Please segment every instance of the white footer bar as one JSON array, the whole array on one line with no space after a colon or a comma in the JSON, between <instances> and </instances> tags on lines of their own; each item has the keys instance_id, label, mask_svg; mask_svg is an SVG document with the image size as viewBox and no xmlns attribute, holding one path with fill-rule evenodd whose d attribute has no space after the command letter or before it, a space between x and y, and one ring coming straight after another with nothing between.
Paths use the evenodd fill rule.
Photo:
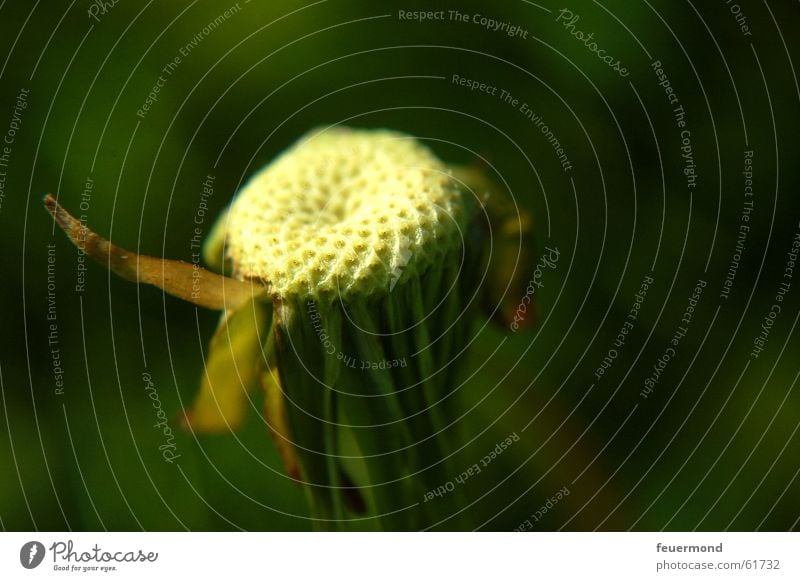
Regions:
<instances>
[{"instance_id":1,"label":"white footer bar","mask_svg":"<svg viewBox=\"0 0 800 581\"><path fill-rule=\"evenodd\" d=\"M357 533L29 533L0 533L0 579L183 579L195 575L208 579L250 578L256 574L265 579L296 579L418 581L433 579L479 580L532 579L552 580L581 578L627 580L684 578L709 579L800 579L800 535L786 533Z\"/></svg>"}]
</instances>

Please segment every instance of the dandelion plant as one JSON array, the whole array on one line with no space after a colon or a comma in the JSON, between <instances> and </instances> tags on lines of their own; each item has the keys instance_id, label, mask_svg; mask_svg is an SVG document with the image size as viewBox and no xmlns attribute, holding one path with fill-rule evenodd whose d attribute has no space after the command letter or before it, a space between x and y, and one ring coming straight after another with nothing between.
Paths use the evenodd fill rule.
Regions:
<instances>
[{"instance_id":1,"label":"dandelion plant","mask_svg":"<svg viewBox=\"0 0 800 581\"><path fill-rule=\"evenodd\" d=\"M147 283L199 306L222 311L221 321L211 341L199 391L191 408L180 414L185 428L203 433L225 433L243 423L256 385L263 391L264 418L289 476L304 487L315 523L322 529L417 529L432 525L457 511L456 498L423 504L424 494L451 477L448 466L457 425L450 401L457 382L458 362L469 346L472 306L480 302L479 283L485 251L483 219L486 181L475 172L451 170L419 141L394 131L329 128L312 131L250 179L218 221L204 246L204 258L209 268L131 253L98 236L68 214L51 195L44 204L80 250L129 280Z\"/></svg>"}]
</instances>

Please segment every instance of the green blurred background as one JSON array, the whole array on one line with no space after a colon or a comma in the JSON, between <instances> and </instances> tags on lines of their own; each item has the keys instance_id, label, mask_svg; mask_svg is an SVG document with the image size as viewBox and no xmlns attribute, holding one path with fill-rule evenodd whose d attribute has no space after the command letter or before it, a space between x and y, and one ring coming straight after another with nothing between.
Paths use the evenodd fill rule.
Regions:
<instances>
[{"instance_id":1,"label":"green blurred background","mask_svg":"<svg viewBox=\"0 0 800 581\"><path fill-rule=\"evenodd\" d=\"M797 2L740 2L750 34L740 28L730 2L587 2L418 2L121 2L102 11L93 3L0 2L0 133L10 128L21 89L29 91L8 158L0 215L3 235L0 354L0 523L5 530L310 530L303 492L286 478L256 408L237 434L197 437L178 431L176 463L162 461L162 436L142 376L149 372L166 413L174 418L194 395L217 315L115 278L95 264L87 265L84 289L78 292L78 254L42 209L42 194L52 192L96 231L142 253L191 260L190 243L204 179L216 176L203 227L207 230L246 178L310 128L333 123L398 129L422 138L448 162L469 164L481 156L506 181L518 204L533 215L534 257L518 265L518 278L527 281L543 248L558 247L561 259L536 292L538 326L515 334L475 317L476 345L456 396L463 415L456 428L462 447L453 465L467 469L515 431L521 439L459 488L472 528L556 530L785 530L799 527L800 458L797 318L800 281L793 281L758 359L749 354L775 299L800 217L797 171L800 92L792 62L800 62ZM648 399L639 394L677 328L697 279L708 281L685 337ZM685 111L698 177L694 189L687 188L679 128L651 63L659 59ZM736 248L742 214L745 150L753 150L754 206L729 299L719 297ZM646 274L654 279L634 326L605 376L594 376L617 336ZM621 78L557 20L563 7L580 17L574 24L625 65L630 75ZM567 151L573 169L564 172L544 134L518 110L523 101L541 117ZM521 27L527 33L513 37L472 21L476 14ZM445 20L417 22L400 19L399 10L445 10ZM54 243L55 317L48 321L48 250ZM453 74L499 87L494 96L452 83ZM56 387L51 347L60 349L64 393ZM160 75L166 80L150 110L137 116ZM516 106L499 98L501 88L520 100ZM449 9L468 15L468 22L449 19ZM178 55L182 60L170 74L161 70ZM58 344L49 344L50 323L55 323ZM88 178L94 183L90 196L81 198ZM202 32L229 8L231 15Z\"/></svg>"}]
</instances>

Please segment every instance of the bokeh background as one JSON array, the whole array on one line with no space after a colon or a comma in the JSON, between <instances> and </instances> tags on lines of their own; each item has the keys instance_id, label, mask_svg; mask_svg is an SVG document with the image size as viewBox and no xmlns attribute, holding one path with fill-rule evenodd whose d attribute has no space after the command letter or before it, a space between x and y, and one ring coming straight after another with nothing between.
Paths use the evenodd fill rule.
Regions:
<instances>
[{"instance_id":1,"label":"bokeh background","mask_svg":"<svg viewBox=\"0 0 800 581\"><path fill-rule=\"evenodd\" d=\"M312 127L331 124L399 129L421 138L450 163L480 163L507 184L518 205L533 216L532 256L518 265L517 277L528 281L545 246L560 250L557 267L545 271L536 296L538 323L531 330L512 332L475 317L476 344L458 389L457 465L467 469L514 432L520 439L458 489L471 527L486 530L796 530L800 516L800 397L797 329L800 279L783 278L792 243L800 227L797 169L800 93L795 65L800 59L798 2L652 0L453 2L258 1L222 2L34 2L0 1L0 134L9 138L0 210L2 327L0 335L0 525L5 530L310 530L303 492L286 478L257 409L235 435L196 437L176 429L177 462L162 460L162 438L142 374L148 373L170 418L191 401L202 371L203 353L218 315L112 277L95 263L80 276L78 254L42 209L41 196L51 191L95 230L138 252L190 261L192 234L206 176L216 178L203 228L207 230L247 177ZM685 112L697 178L688 188L679 128L652 62L659 60ZM686 333L647 399L641 393L679 325L698 278L707 282ZM638 318L605 375L596 377L647 275L653 277ZM544 133L519 110L523 102L539 115L564 147L573 168L565 172ZM569 31L580 29L627 68L623 78ZM445 10L445 19L422 22L400 19L399 10ZM751 352L774 303L781 306L758 358ZM516 37L482 26L477 14L521 28ZM499 88L494 96L451 82L454 74ZM753 197L745 198L745 151L753 151ZM161 74L164 84L148 112L137 115ZM727 299L720 296L732 262L738 266ZM53 348L63 371L63 390L55 382ZM562 8L580 17L567 29ZM754 202L747 222L741 222L746 199ZM782 281L791 283L781 303L776 298ZM468 15L468 22L450 19L450 9ZM500 98L503 89L519 100L516 106ZM741 224L750 227L737 252Z\"/></svg>"}]
</instances>

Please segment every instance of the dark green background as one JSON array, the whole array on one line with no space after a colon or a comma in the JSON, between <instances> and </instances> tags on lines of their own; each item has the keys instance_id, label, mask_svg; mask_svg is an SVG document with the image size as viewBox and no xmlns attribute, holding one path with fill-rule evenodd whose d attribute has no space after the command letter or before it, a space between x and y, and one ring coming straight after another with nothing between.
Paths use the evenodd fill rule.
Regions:
<instances>
[{"instance_id":1,"label":"dark green background","mask_svg":"<svg viewBox=\"0 0 800 581\"><path fill-rule=\"evenodd\" d=\"M135 116L163 67L209 22L231 5L223 2L119 2L97 23L87 17L88 3L10 1L0 7L0 132L5 132L20 88L30 89L29 105L14 144L0 214L2 284L0 479L0 517L4 530L47 529L309 529L303 493L285 478L256 409L240 433L228 436L178 436L178 465L165 464L141 373L151 373L164 407L174 416L196 391L205 347L218 317L153 290L111 278L100 266L89 264L85 293L74 292L78 255L40 206L44 192L58 192L65 206L77 212L87 175L95 185L86 219L91 227L129 249L186 260L203 179L210 173L217 177L206 229L245 179L310 128L331 123L399 129L425 139L447 161L467 163L482 155L504 177L519 204L534 216L535 250L557 245L562 257L537 294L540 327L514 335L476 318L477 343L459 393L461 451L455 465L468 468L513 431L522 438L480 474L459 487L473 527L508 531L519 526L563 486L571 492L534 526L537 530L797 529L800 512L800 459L797 320L800 279L794 282L760 359L749 360L750 348L771 305L800 216L796 165L800 94L792 62L800 62L796 32L800 19L797 2L739 2L754 35L742 36L726 2L614 1L543 4L553 13L521 0L497 2L249 2L184 57L145 119ZM450 83L453 73L505 88L541 114L567 150L574 170L564 173L541 133L509 104ZM660 59L687 112L699 177L691 196L683 179L679 137L665 97L649 64ZM650 399L639 398L642 383L673 334L696 279L709 281L688 334ZM743 150L754 150L755 202L750 231L729 300L718 298L734 250L743 201ZM397 9L455 9L517 24L529 30L528 39L512 38L471 23L398 21ZM63 395L56 395L47 340L47 247L57 246L57 321L66 385ZM637 325L610 372L590 390L594 375L655 259L653 284ZM580 15L578 26L627 66L631 76L620 79L554 20L562 6ZM520 279L532 276L534 260L519 265Z\"/></svg>"}]
</instances>

